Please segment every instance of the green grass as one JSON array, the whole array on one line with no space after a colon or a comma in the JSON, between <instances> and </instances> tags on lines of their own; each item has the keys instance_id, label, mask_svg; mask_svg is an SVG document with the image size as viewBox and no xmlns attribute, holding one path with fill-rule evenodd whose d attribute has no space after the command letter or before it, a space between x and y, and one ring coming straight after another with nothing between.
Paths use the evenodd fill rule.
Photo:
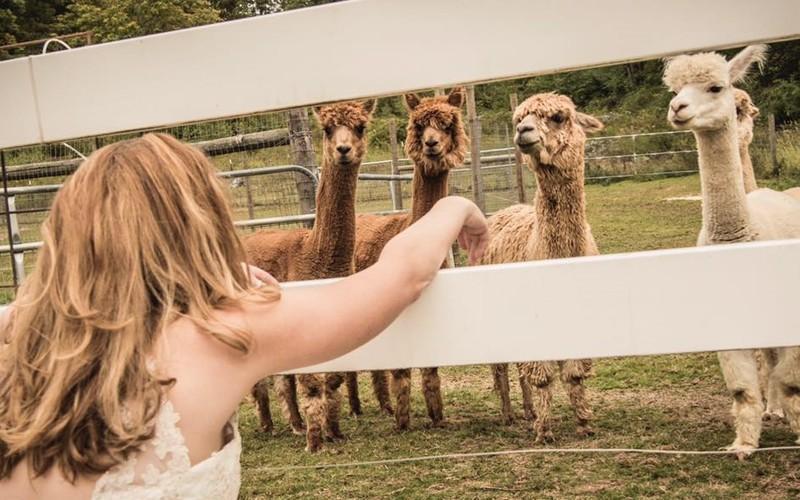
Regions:
<instances>
[{"instance_id":1,"label":"green grass","mask_svg":"<svg viewBox=\"0 0 800 500\"><path fill-rule=\"evenodd\" d=\"M392 419L378 413L366 376L362 376L360 390L366 413L358 419L343 417L344 432L351 438L347 442L330 444L317 456L303 452L304 439L292 435L278 416L275 435L264 435L257 427L257 419L250 401L242 404L241 425L244 440L242 498L559 498L583 497L616 498L667 496L681 498L783 498L800 496L800 453L759 454L742 463L728 457L598 455L524 455L317 470L273 471L272 466L338 463L436 454L519 449L534 446L528 424L520 418L511 427L499 422L499 408L488 367L461 367L441 369L448 426L440 429L429 428L415 372L411 431L396 433ZM558 447L621 447L679 449L714 449L729 444L733 437L729 414L730 405L714 354L701 354L598 360L595 365L596 375L588 384L596 416L596 436L578 439L569 407L559 387L554 405L554 430ZM586 188L590 222L603 254L693 245L700 226L700 201L666 199L700 194L698 175L646 182L627 181L609 185L590 185ZM794 438L784 423L766 423L761 445L791 445ZM519 390L514 386L514 406L520 414Z\"/></svg>"}]
</instances>

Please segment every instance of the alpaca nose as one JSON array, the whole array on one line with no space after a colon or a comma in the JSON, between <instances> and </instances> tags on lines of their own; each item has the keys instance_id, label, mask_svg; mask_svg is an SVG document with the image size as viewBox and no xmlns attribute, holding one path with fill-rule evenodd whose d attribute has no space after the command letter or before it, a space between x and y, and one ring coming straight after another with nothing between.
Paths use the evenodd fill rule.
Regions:
<instances>
[{"instance_id":1,"label":"alpaca nose","mask_svg":"<svg viewBox=\"0 0 800 500\"><path fill-rule=\"evenodd\" d=\"M677 114L678 113L682 110L688 107L688 104L683 102L675 102L673 101L670 105L673 112Z\"/></svg>"},{"instance_id":2,"label":"alpaca nose","mask_svg":"<svg viewBox=\"0 0 800 500\"><path fill-rule=\"evenodd\" d=\"M533 125L528 122L522 122L517 125L516 129L518 134L523 134L525 133L534 131L534 129Z\"/></svg>"},{"instance_id":3,"label":"alpaca nose","mask_svg":"<svg viewBox=\"0 0 800 500\"><path fill-rule=\"evenodd\" d=\"M340 154L345 155L350 152L352 148L350 146L346 145L340 145L336 147L336 149Z\"/></svg>"},{"instance_id":4,"label":"alpaca nose","mask_svg":"<svg viewBox=\"0 0 800 500\"><path fill-rule=\"evenodd\" d=\"M430 148L435 147L439 142L437 139L433 138L429 138L425 140L425 145Z\"/></svg>"}]
</instances>

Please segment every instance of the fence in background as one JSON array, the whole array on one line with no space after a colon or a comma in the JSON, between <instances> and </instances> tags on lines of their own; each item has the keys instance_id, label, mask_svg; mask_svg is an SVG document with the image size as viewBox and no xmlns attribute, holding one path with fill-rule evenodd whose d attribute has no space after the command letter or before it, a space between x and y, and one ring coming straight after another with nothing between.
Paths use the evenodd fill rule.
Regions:
<instances>
[{"instance_id":1,"label":"fence in background","mask_svg":"<svg viewBox=\"0 0 800 500\"><path fill-rule=\"evenodd\" d=\"M245 230L260 226L294 227L311 224L313 220L316 167L315 153L322 136L302 109L287 113L263 114L161 130L191 142L210 157L225 177L231 179L231 195L238 226ZM13 289L25 275L33 260L24 256L38 250L38 228L47 211L59 181L74 171L82 160L77 154L87 155L95 149L133 135L125 134L119 136L103 137L9 150L0 152L3 161L10 157L13 163L6 168L9 208L3 212L5 231L0 230L0 253L10 257L0 259L0 288ZM529 201L536 182L514 146L511 123L483 125L478 114L465 120L480 159L477 166L473 164L471 151L462 167L451 171L451 193L482 200L488 214L515 203ZM586 173L588 182L684 174L697 171L695 142L689 132L659 132L593 137L587 140ZM410 207L410 183L413 166L404 152L397 119L384 119L388 134L386 144L371 147L370 160L362 163L357 206L360 212L387 213ZM517 96L511 95L509 101L513 106ZM475 178L481 181L476 189Z\"/></svg>"}]
</instances>

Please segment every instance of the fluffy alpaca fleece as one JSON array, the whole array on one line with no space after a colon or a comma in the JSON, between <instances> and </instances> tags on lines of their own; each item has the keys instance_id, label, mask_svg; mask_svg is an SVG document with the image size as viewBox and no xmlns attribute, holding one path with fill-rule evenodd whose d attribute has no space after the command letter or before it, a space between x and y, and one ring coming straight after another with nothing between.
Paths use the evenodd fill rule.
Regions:
<instances>
[{"instance_id":1,"label":"fluffy alpaca fleece","mask_svg":"<svg viewBox=\"0 0 800 500\"><path fill-rule=\"evenodd\" d=\"M288 231L260 231L245 239L244 243L251 263L269 272L280 281L291 281L343 277L353 273L353 255L355 243L355 199L358 171L366 149L365 129L377 102L371 100L364 102L346 102L315 109L315 114L324 131L322 173L316 199L316 218L313 228ZM304 407L307 450L315 451L321 448L323 429L332 438L343 438L339 427L340 397L338 389L344 379L342 374L300 375L296 383L293 376L279 376L276 380L276 390L281 400L283 411L294 432L303 433L303 423L297 407L296 386L299 385ZM253 394L259 409L262 428L268 430L272 428L266 380L254 386ZM336 148L351 148L344 154Z\"/></svg>"},{"instance_id":2,"label":"fluffy alpaca fleece","mask_svg":"<svg viewBox=\"0 0 800 500\"><path fill-rule=\"evenodd\" d=\"M753 135L754 121L759 114L759 110L753 103L748 93L738 88L733 88L736 111L737 127L740 158L742 163L744 184L746 193L753 191L758 189L753 166L749 151L750 145L753 139Z\"/></svg>"},{"instance_id":3,"label":"fluffy alpaca fleece","mask_svg":"<svg viewBox=\"0 0 800 500\"><path fill-rule=\"evenodd\" d=\"M427 213L438 200L447 196L449 171L463 164L469 144L464 128L461 109L465 96L465 88L455 88L446 96L420 98L413 94L404 95L404 99L409 112L405 150L414 165L412 208L410 214L388 216L358 215L356 225L355 267L357 271L365 269L376 262L385 244L394 236ZM391 370L391 385L396 401L394 412L397 429L407 429L410 423L410 385L411 369ZM423 368L422 373L423 392L429 416L434 425L440 425L444 419L438 368ZM388 413L392 413L385 372L372 372L374 390L380 406ZM436 144L438 154L425 143Z\"/></svg>"},{"instance_id":4,"label":"fluffy alpaca fleece","mask_svg":"<svg viewBox=\"0 0 800 500\"><path fill-rule=\"evenodd\" d=\"M514 205L497 213L488 220L492 239L481 263L488 264L595 255L598 251L586 218L584 188L584 149L587 132L599 131L604 127L596 118L577 112L571 98L553 93L533 95L519 105L514 114L515 142L525 155L527 162L537 179L537 188L532 205ZM592 373L591 359L553 362L519 363L518 367L525 417L534 421L537 442L553 440L550 428L550 409L553 385L559 372L576 415L579 435L591 434L592 413L586 400L583 382ZM509 423L513 420L509 391L508 364L493 365L495 387L501 398L503 419Z\"/></svg>"},{"instance_id":5,"label":"fluffy alpaca fleece","mask_svg":"<svg viewBox=\"0 0 800 500\"><path fill-rule=\"evenodd\" d=\"M753 138L754 121L759 114L759 110L755 105L747 92L737 88L733 89L736 113L739 153L742 167L745 192L750 193L758 188L749 151L749 147ZM784 417L783 411L780 407L780 398L777 385L770 380L770 375L778 360L778 352L774 349L763 349L755 352L758 369L761 390L766 401L766 408L763 415L763 419L780 419ZM791 190L785 192L790 195Z\"/></svg>"},{"instance_id":6,"label":"fluffy alpaca fleece","mask_svg":"<svg viewBox=\"0 0 800 500\"><path fill-rule=\"evenodd\" d=\"M721 56L711 57L707 54L679 57L668 62L665 71L665 83L677 94L670 104L668 119L675 128L692 130L697 141L703 200L703 224L698 239L698 245L710 245L727 243L800 237L800 202L788 195L768 189L759 189L745 194L736 118L735 96L731 84L741 80L754 63L763 63L766 46L750 46L728 62ZM737 451L741 459L759 444L763 406L755 350L718 352L720 364L727 387L733 399L732 410L737 437L728 449ZM770 375L771 383L775 384L782 408L794 432L800 434L800 347L777 349ZM711 82L703 78L695 79L700 67L706 67L706 73L715 75L728 74ZM686 74L681 73L683 68L693 68ZM684 86L675 86L678 81Z\"/></svg>"}]
</instances>

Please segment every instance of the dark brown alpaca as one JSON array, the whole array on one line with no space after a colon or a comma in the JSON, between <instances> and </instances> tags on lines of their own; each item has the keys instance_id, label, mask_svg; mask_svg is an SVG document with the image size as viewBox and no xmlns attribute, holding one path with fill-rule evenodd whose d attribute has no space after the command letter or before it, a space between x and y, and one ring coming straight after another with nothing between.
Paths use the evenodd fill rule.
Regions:
<instances>
[{"instance_id":1,"label":"dark brown alpaca","mask_svg":"<svg viewBox=\"0 0 800 500\"><path fill-rule=\"evenodd\" d=\"M413 94L404 95L410 114L407 129L405 151L414 164L412 213L392 216L358 215L357 219L355 261L356 271L367 268L376 262L384 246L391 238L427 213L436 202L447 195L449 170L463 164L469 141L464 130L461 109L465 95L464 88L455 88L446 96L421 99ZM410 369L391 370L391 385L396 398L395 418L398 429L407 429L410 421ZM441 424L444 419L438 368L423 368L422 373L424 395L429 416L434 426ZM386 372L372 372L373 385L380 407L392 414Z\"/></svg>"},{"instance_id":2,"label":"dark brown alpaca","mask_svg":"<svg viewBox=\"0 0 800 500\"><path fill-rule=\"evenodd\" d=\"M312 229L299 229L291 231L270 230L257 232L245 240L245 246L251 263L267 271L280 281L291 281L343 277L353 273L353 257L355 241L355 199L358 171L366 150L365 129L375 108L376 100L362 102L346 102L315 109L315 114L324 131L322 173L316 200L316 219ZM321 447L323 428L329 438L343 438L339 426L341 398L338 389L344 379L341 373L300 375L296 379L302 396L306 423L307 451L316 451ZM276 390L281 400L283 411L295 432L304 432L297 405L294 376L277 376ZM272 426L266 380L254 386L253 394L259 407L262 429L269 430Z\"/></svg>"}]
</instances>

